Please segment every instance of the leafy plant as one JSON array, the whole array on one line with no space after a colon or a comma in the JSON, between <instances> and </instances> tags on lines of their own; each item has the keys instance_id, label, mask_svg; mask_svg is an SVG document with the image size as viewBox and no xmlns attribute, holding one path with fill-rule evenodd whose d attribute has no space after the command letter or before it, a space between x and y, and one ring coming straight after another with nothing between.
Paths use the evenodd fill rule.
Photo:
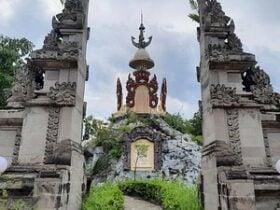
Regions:
<instances>
[{"instance_id":1,"label":"leafy plant","mask_svg":"<svg viewBox=\"0 0 280 210\"><path fill-rule=\"evenodd\" d=\"M119 187L125 194L134 196L138 196L146 200L158 203L162 205L163 209L168 210L202 210L202 207L198 197L198 192L196 186L186 186L185 184L178 182L172 182L161 180L139 180L135 181L128 181L120 183Z\"/></svg>"},{"instance_id":2,"label":"leafy plant","mask_svg":"<svg viewBox=\"0 0 280 210\"><path fill-rule=\"evenodd\" d=\"M193 118L189 120L183 118L179 113L175 114L170 114L168 113L164 118L165 122L174 129L175 129L181 132L182 133L187 133L192 135L192 140L196 142L197 144L201 145L203 144L202 131L202 116L200 112L196 112L198 113L195 113Z\"/></svg>"},{"instance_id":3,"label":"leafy plant","mask_svg":"<svg viewBox=\"0 0 280 210\"><path fill-rule=\"evenodd\" d=\"M196 11L193 13L191 13L187 16L195 22L199 23L200 21L199 12L199 8L197 0L189 0L190 5L192 10Z\"/></svg>"},{"instance_id":4,"label":"leafy plant","mask_svg":"<svg viewBox=\"0 0 280 210\"><path fill-rule=\"evenodd\" d=\"M4 107L6 104L6 98L5 89L10 88L14 79L15 75L15 73L19 70L20 70L19 66L23 61L23 57L27 55L30 51L31 52L34 46L31 42L24 38L20 39L13 38L7 37L0 35L0 107Z\"/></svg>"},{"instance_id":5,"label":"leafy plant","mask_svg":"<svg viewBox=\"0 0 280 210\"><path fill-rule=\"evenodd\" d=\"M136 178L137 165L140 158L141 159L142 159L147 157L147 153L149 148L149 145L143 144L137 144L136 146L135 144L136 150L136 158L135 162L134 175L134 181Z\"/></svg>"},{"instance_id":6,"label":"leafy plant","mask_svg":"<svg viewBox=\"0 0 280 210\"><path fill-rule=\"evenodd\" d=\"M85 200L82 206L82 210L123 210L123 206L124 200L123 194L117 185L107 184L103 184L105 185L94 187L92 190L89 194L89 195Z\"/></svg>"}]
</instances>

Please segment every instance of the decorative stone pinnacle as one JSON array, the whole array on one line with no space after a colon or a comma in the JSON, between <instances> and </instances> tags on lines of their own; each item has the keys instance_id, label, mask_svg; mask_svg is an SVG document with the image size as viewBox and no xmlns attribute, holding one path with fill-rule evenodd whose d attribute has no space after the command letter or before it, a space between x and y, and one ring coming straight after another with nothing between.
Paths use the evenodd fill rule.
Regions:
<instances>
[{"instance_id":1,"label":"decorative stone pinnacle","mask_svg":"<svg viewBox=\"0 0 280 210\"><path fill-rule=\"evenodd\" d=\"M140 31L139 40L138 44L136 41L135 43L135 37L132 36L131 39L134 46L140 49L140 48L144 49L148 46L149 46L152 40L152 36L151 35L148 39L150 40L146 42L145 41L144 33L145 31L145 27L143 23L143 15L141 12L141 23L139 29Z\"/></svg>"}]
</instances>

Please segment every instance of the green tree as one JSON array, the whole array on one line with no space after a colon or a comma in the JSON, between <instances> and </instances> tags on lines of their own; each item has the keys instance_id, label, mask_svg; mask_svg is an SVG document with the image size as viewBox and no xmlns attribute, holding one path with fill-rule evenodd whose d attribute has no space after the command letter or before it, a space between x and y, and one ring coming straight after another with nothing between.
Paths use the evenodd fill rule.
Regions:
<instances>
[{"instance_id":1,"label":"green tree","mask_svg":"<svg viewBox=\"0 0 280 210\"><path fill-rule=\"evenodd\" d=\"M196 112L193 117L193 118L189 120L190 124L191 124L191 128L190 133L195 136L203 135L202 134L202 114L200 112Z\"/></svg>"},{"instance_id":2,"label":"green tree","mask_svg":"<svg viewBox=\"0 0 280 210\"><path fill-rule=\"evenodd\" d=\"M191 8L194 12L195 13L190 13L188 16L189 18L198 23L200 22L199 13L199 8L197 0L189 0L189 1Z\"/></svg>"},{"instance_id":3,"label":"green tree","mask_svg":"<svg viewBox=\"0 0 280 210\"><path fill-rule=\"evenodd\" d=\"M147 157L148 153L149 145L141 144L137 144L139 145L135 145L136 149L136 157L134 171L134 180L136 180L136 176L137 166L139 160Z\"/></svg>"},{"instance_id":4,"label":"green tree","mask_svg":"<svg viewBox=\"0 0 280 210\"><path fill-rule=\"evenodd\" d=\"M21 39L6 37L2 35L0 35L0 107L2 107L6 105L5 89L10 88L14 79L17 70L21 62L23 62L23 57L27 55L27 54L31 52L34 46L30 41L25 38L21 38Z\"/></svg>"}]
</instances>

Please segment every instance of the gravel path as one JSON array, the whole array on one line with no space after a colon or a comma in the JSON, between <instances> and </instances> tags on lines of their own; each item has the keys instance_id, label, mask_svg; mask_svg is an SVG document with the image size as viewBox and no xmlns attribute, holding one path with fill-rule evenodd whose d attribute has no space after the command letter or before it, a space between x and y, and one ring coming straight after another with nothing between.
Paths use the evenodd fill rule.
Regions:
<instances>
[{"instance_id":1,"label":"gravel path","mask_svg":"<svg viewBox=\"0 0 280 210\"><path fill-rule=\"evenodd\" d=\"M163 209L159 206L146 201L142 200L138 198L127 196L125 196L125 210L161 210Z\"/></svg>"}]
</instances>

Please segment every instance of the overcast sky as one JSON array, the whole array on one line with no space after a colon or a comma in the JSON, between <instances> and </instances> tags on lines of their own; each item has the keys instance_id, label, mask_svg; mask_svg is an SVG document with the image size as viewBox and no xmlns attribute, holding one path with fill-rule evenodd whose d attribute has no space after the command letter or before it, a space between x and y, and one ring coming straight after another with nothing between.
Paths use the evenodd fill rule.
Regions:
<instances>
[{"instance_id":1,"label":"overcast sky","mask_svg":"<svg viewBox=\"0 0 280 210\"><path fill-rule=\"evenodd\" d=\"M88 104L88 113L99 118L106 118L116 111L116 102L115 89L117 76L121 78L124 90L127 76L133 70L127 65L137 49L131 45L130 35L138 37L141 9L144 14L144 23L146 27L146 37L153 35L153 41L147 50L156 64L152 72L157 74L160 84L163 77L167 77L168 87L167 110L172 113L179 112L189 119L198 108L197 102L200 98L200 87L196 80L196 67L199 62L199 47L196 38L196 30L197 24L191 21L186 15L190 12L188 0L91 0L90 5L89 25L91 29L91 38L88 44L88 50L87 61L90 66L90 78L86 88L86 100ZM234 19L236 27L236 32L243 43L245 51L255 54L259 65L270 75L275 91L280 91L279 75L280 67L280 0L220 0L226 14ZM0 34L15 37L25 37L32 41L37 48L41 48L45 35L51 30L51 17L62 10L59 0L0 0Z\"/></svg>"}]
</instances>

